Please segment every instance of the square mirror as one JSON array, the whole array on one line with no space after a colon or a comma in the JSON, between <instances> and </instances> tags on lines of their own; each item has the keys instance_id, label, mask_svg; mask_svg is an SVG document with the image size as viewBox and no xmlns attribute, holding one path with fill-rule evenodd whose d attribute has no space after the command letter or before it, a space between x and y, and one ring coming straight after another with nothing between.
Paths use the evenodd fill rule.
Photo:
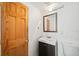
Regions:
<instances>
[{"instance_id":1,"label":"square mirror","mask_svg":"<svg viewBox=\"0 0 79 59\"><path fill-rule=\"evenodd\" d=\"M43 16L43 31L46 32L57 32L57 13L53 13L53 14Z\"/></svg>"}]
</instances>

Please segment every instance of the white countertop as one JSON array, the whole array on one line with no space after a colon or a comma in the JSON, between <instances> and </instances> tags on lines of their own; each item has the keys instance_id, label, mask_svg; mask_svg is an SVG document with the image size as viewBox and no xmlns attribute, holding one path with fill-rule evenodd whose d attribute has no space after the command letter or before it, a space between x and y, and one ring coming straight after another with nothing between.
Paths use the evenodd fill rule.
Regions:
<instances>
[{"instance_id":1,"label":"white countertop","mask_svg":"<svg viewBox=\"0 0 79 59\"><path fill-rule=\"evenodd\" d=\"M56 45L56 39L52 37L48 37L44 36L45 37L42 37L38 40L41 42L48 43L46 44Z\"/></svg>"}]
</instances>

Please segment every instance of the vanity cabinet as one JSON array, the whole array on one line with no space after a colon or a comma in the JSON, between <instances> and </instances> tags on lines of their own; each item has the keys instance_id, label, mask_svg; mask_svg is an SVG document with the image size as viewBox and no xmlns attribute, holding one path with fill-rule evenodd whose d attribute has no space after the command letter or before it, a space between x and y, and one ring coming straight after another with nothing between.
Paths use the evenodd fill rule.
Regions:
<instances>
[{"instance_id":1,"label":"vanity cabinet","mask_svg":"<svg viewBox=\"0 0 79 59\"><path fill-rule=\"evenodd\" d=\"M42 42L39 42L39 56L55 56L55 46L53 45Z\"/></svg>"}]
</instances>

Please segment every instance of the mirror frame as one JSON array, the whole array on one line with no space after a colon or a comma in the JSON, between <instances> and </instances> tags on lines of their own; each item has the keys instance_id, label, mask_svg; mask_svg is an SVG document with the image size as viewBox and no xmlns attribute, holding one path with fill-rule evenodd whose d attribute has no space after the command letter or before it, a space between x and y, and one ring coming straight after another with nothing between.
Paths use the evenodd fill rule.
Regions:
<instances>
[{"instance_id":1,"label":"mirror frame","mask_svg":"<svg viewBox=\"0 0 79 59\"><path fill-rule=\"evenodd\" d=\"M53 14L45 15L45 16L43 16L43 32L57 32L57 13L53 13ZM55 27L54 28L55 30L48 30L47 31L45 30L46 29L45 26L49 25L48 23L47 25L45 24L45 17L55 16L55 22L54 22L54 25ZM52 19L50 20L51 21ZM48 27L47 28L48 28Z\"/></svg>"}]
</instances>

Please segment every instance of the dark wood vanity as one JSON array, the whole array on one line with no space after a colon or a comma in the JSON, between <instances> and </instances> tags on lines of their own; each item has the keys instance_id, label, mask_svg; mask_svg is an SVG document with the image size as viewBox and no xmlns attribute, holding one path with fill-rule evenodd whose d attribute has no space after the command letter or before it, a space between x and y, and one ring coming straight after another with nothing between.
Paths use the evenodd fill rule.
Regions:
<instances>
[{"instance_id":1,"label":"dark wood vanity","mask_svg":"<svg viewBox=\"0 0 79 59\"><path fill-rule=\"evenodd\" d=\"M39 56L55 56L55 45L53 45L42 42L39 41Z\"/></svg>"}]
</instances>

